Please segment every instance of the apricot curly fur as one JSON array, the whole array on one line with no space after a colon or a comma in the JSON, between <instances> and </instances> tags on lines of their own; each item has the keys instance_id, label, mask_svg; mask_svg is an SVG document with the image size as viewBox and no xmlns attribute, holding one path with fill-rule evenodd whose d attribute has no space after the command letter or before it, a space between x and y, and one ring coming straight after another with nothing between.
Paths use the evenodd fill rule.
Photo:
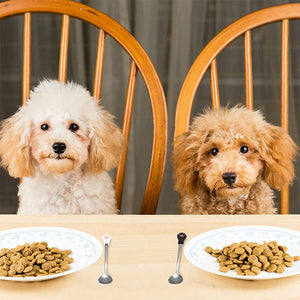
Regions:
<instances>
[{"instance_id":1,"label":"apricot curly fur","mask_svg":"<svg viewBox=\"0 0 300 300\"><path fill-rule=\"evenodd\" d=\"M289 135L281 127L272 125L266 122L259 111L252 111L240 106L230 108L221 108L215 111L210 110L195 118L188 132L184 133L176 138L173 146L172 161L174 170L175 188L180 193L179 209L182 214L274 214L276 210L273 200L274 196L271 187L278 190L291 183L294 177L294 167L293 162L297 153L298 148ZM236 177L234 182L229 184L222 179L223 173L234 173ZM217 153L212 154L212 148L218 149Z\"/></svg>"}]
</instances>

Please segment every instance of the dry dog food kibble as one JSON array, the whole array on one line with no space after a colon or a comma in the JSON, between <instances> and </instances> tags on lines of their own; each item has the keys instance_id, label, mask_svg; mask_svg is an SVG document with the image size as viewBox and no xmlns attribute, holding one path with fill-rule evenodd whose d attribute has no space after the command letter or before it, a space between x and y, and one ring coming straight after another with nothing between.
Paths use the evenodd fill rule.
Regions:
<instances>
[{"instance_id":1,"label":"dry dog food kibble","mask_svg":"<svg viewBox=\"0 0 300 300\"><path fill-rule=\"evenodd\" d=\"M228 246L226 246L221 250L206 246L205 251L215 257L219 263L221 272L226 272L235 269L238 275L247 276L252 276L259 275L261 271L283 273L287 267L291 267L295 261L300 261L300 256L295 256L293 257L287 253L288 248L284 246L278 245L277 241L265 242L262 245L252 242L243 241L239 243L234 243Z\"/></svg>"},{"instance_id":2,"label":"dry dog food kibble","mask_svg":"<svg viewBox=\"0 0 300 300\"><path fill-rule=\"evenodd\" d=\"M71 268L69 264L73 262L73 258L68 256L73 252L70 250L61 250L56 247L48 247L47 242L35 242L31 244L27 243L26 244L17 246L11 249L4 248L0 250L0 276L18 277L39 276L51 275L63 272Z\"/></svg>"}]
</instances>

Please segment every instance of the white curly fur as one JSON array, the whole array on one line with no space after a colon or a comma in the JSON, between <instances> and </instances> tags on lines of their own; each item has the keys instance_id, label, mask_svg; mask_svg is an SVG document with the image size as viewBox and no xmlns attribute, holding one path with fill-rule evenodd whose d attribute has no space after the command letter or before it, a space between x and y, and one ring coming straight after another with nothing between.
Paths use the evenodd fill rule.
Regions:
<instances>
[{"instance_id":1,"label":"white curly fur","mask_svg":"<svg viewBox=\"0 0 300 300\"><path fill-rule=\"evenodd\" d=\"M63 83L53 80L44 80L30 94L29 100L11 117L3 121L0 132L0 154L2 159L1 163L8 171L11 176L22 179L18 194L20 200L18 214L113 214L117 213L114 188L112 181L107 171L118 165L125 143L121 130L113 122L113 117L106 111L102 109L86 89L75 83ZM67 146L63 153L55 153L53 143L63 143ZM78 124L78 130L71 130L70 124ZM48 128L41 129L43 124L47 124Z\"/></svg>"}]
</instances>

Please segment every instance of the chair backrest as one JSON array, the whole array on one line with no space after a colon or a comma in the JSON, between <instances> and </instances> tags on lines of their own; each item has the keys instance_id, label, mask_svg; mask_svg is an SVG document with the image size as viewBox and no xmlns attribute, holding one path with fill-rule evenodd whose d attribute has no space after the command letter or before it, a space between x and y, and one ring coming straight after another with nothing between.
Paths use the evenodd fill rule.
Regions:
<instances>
[{"instance_id":1,"label":"chair backrest","mask_svg":"<svg viewBox=\"0 0 300 300\"><path fill-rule=\"evenodd\" d=\"M131 58L131 63L127 89L122 128L125 138L129 141L130 128L133 106L137 73L139 71L146 85L151 103L153 119L153 138L151 162L141 210L140 214L155 214L163 179L166 159L167 137L167 114L165 96L159 78L153 65L150 59L144 50L134 37L122 26L110 17L95 9L77 2L65 0L13 0L0 3L0 19L12 16L23 14L24 18L23 74L23 104L28 98L30 87L31 45L31 15L34 13L53 13L62 15L61 41L59 62L58 81L66 82L68 44L70 17L82 20L99 28L99 33L96 62L95 70L93 94L94 98L99 100L101 93L102 74L104 58L105 41L106 33L121 45ZM121 207L122 195L126 163L127 151L126 150L117 169L115 179L116 198L119 210Z\"/></svg>"},{"instance_id":2,"label":"chair backrest","mask_svg":"<svg viewBox=\"0 0 300 300\"><path fill-rule=\"evenodd\" d=\"M281 125L288 133L288 55L289 33L289 19L300 19L300 4L287 4L260 10L245 16L229 25L212 39L201 52L195 60L188 73L181 89L176 109L174 138L184 132L188 131L192 107L195 95L199 85L206 71L210 70L211 93L212 101L212 108L217 110L220 106L216 57L223 49L240 36L244 36L244 54L245 76L245 104L248 109L253 110L253 90L252 67L251 36L251 30L260 26L271 23L280 21L282 25L281 38ZM281 190L281 199L280 212L284 214L289 213L289 188L287 186Z\"/></svg>"}]
</instances>

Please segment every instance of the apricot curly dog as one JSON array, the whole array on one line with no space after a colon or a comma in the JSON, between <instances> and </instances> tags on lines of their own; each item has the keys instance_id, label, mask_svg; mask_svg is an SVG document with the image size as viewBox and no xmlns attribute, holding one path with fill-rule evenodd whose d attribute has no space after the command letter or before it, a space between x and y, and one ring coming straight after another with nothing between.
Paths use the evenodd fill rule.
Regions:
<instances>
[{"instance_id":1,"label":"apricot curly dog","mask_svg":"<svg viewBox=\"0 0 300 300\"><path fill-rule=\"evenodd\" d=\"M291 183L294 177L294 169L293 162L298 148L289 135L280 127L267 123L259 111L251 111L243 107L235 107L230 109L224 108L214 111L208 111L194 119L189 131L176 138L172 157L175 181L175 188L180 194L179 210L184 214L272 214L276 213L273 200L274 196L271 187L280 190L284 186Z\"/></svg>"}]
</instances>

